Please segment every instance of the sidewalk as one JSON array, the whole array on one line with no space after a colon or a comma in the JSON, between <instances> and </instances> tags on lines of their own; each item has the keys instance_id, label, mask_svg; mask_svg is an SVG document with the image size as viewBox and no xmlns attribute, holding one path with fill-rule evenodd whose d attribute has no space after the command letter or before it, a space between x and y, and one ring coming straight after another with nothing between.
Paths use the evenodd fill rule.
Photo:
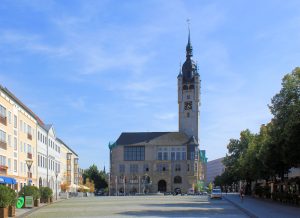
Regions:
<instances>
[{"instance_id":1,"label":"sidewalk","mask_svg":"<svg viewBox=\"0 0 300 218\"><path fill-rule=\"evenodd\" d=\"M21 209L16 208L16 217L21 218L26 217L28 215L41 208L48 205L49 204L44 203L40 203L39 206L40 207L26 208L19 208ZM54 203L59 202L63 200L66 200L64 199L57 199L59 200L52 202Z\"/></svg>"},{"instance_id":2,"label":"sidewalk","mask_svg":"<svg viewBox=\"0 0 300 218\"><path fill-rule=\"evenodd\" d=\"M248 216L253 217L257 217L261 218L265 217L272 218L283 218L281 217L290 218L288 217L295 218L300 218L300 208L298 207L287 205L282 204L275 202L258 199L249 196L245 196L245 197L242 203L239 196L239 194L230 194L232 193L225 195L224 193L223 197L248 215Z\"/></svg>"}]
</instances>

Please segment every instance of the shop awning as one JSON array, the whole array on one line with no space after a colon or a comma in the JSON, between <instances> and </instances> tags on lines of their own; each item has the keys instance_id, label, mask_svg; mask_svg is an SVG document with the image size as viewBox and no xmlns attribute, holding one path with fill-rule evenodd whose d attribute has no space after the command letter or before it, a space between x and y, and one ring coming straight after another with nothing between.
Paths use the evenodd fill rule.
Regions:
<instances>
[{"instance_id":1,"label":"shop awning","mask_svg":"<svg viewBox=\"0 0 300 218\"><path fill-rule=\"evenodd\" d=\"M0 176L0 184L17 184L16 180L14 178L8 177Z\"/></svg>"}]
</instances>

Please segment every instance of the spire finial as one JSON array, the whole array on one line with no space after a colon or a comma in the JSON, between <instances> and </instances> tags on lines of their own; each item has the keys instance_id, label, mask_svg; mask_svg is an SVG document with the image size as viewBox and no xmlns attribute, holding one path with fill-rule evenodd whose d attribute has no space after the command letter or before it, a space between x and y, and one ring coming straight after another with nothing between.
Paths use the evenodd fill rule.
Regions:
<instances>
[{"instance_id":1,"label":"spire finial","mask_svg":"<svg viewBox=\"0 0 300 218\"><path fill-rule=\"evenodd\" d=\"M186 54L187 58L190 58L192 55L192 48L190 40L190 19L187 19L188 29L188 43L186 47Z\"/></svg>"},{"instance_id":2,"label":"spire finial","mask_svg":"<svg viewBox=\"0 0 300 218\"><path fill-rule=\"evenodd\" d=\"M187 21L188 29L188 44L190 44L190 20L188 17Z\"/></svg>"}]
</instances>

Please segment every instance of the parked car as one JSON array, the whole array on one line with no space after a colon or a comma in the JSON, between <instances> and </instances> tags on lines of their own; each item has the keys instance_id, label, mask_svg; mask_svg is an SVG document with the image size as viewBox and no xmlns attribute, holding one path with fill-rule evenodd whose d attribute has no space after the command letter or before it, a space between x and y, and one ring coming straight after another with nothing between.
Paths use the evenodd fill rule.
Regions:
<instances>
[{"instance_id":1,"label":"parked car","mask_svg":"<svg viewBox=\"0 0 300 218\"><path fill-rule=\"evenodd\" d=\"M190 188L188 191L187 195L194 195L195 193L193 188Z\"/></svg>"},{"instance_id":2,"label":"parked car","mask_svg":"<svg viewBox=\"0 0 300 218\"><path fill-rule=\"evenodd\" d=\"M181 189L180 188L176 188L173 194L174 195L181 195Z\"/></svg>"},{"instance_id":3,"label":"parked car","mask_svg":"<svg viewBox=\"0 0 300 218\"><path fill-rule=\"evenodd\" d=\"M100 190L95 191L94 194L96 196L104 196L105 195L104 191L100 189Z\"/></svg>"},{"instance_id":4,"label":"parked car","mask_svg":"<svg viewBox=\"0 0 300 218\"><path fill-rule=\"evenodd\" d=\"M213 189L211 193L210 198L213 199L215 198L222 199L222 194L221 189L217 188L219 189L215 188L217 189Z\"/></svg>"}]
</instances>

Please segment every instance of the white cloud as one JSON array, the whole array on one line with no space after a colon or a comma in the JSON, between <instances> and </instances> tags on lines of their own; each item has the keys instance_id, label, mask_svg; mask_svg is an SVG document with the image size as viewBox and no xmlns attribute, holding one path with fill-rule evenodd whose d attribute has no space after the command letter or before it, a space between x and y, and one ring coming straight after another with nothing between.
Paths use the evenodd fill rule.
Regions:
<instances>
[{"instance_id":1,"label":"white cloud","mask_svg":"<svg viewBox=\"0 0 300 218\"><path fill-rule=\"evenodd\" d=\"M70 54L71 50L68 48L64 46L53 46L43 42L42 38L40 35L34 34L22 33L17 31L11 30L2 30L0 33L0 43L4 45L8 45L13 47L15 48L13 49L26 51L32 53L37 53L45 55L56 56L65 56L69 54Z\"/></svg>"}]
</instances>

